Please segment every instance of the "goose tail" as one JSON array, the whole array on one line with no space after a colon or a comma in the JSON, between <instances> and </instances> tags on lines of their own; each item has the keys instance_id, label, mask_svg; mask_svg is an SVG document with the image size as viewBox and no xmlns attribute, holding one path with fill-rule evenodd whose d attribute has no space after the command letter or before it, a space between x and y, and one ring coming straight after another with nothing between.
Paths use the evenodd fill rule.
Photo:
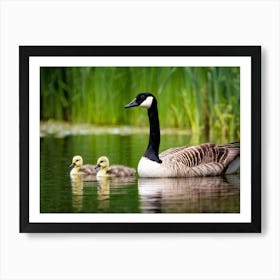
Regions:
<instances>
[{"instance_id":1,"label":"goose tail","mask_svg":"<svg viewBox=\"0 0 280 280\"><path fill-rule=\"evenodd\" d=\"M225 161L226 165L224 172L226 174L233 174L237 172L240 168L240 144L239 142L236 142L228 144L222 146L224 149L225 147L227 151L227 155Z\"/></svg>"},{"instance_id":2,"label":"goose tail","mask_svg":"<svg viewBox=\"0 0 280 280\"><path fill-rule=\"evenodd\" d=\"M237 172L240 168L240 156L238 156L231 162L230 162L225 171L225 174L233 174Z\"/></svg>"}]
</instances>

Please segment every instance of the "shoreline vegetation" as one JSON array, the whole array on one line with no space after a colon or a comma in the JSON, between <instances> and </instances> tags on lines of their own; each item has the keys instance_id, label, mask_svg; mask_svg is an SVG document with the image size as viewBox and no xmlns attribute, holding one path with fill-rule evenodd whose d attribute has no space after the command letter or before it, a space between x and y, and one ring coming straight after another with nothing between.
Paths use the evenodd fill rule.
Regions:
<instances>
[{"instance_id":1,"label":"shoreline vegetation","mask_svg":"<svg viewBox=\"0 0 280 280\"><path fill-rule=\"evenodd\" d=\"M101 126L90 124L85 123L79 124L72 124L68 122L62 121L49 120L47 121L40 121L40 137L52 136L60 138L72 135L87 135L110 134L128 135L135 134L149 134L149 127L140 127L124 125L118 126ZM164 128L160 130L162 135L170 134L183 135L192 135L191 130L180 129L174 128Z\"/></svg>"},{"instance_id":2,"label":"shoreline vegetation","mask_svg":"<svg viewBox=\"0 0 280 280\"><path fill-rule=\"evenodd\" d=\"M90 129L85 127L87 123L99 127L91 130L93 134L102 131L101 127L109 131L116 131L122 127L134 127L136 132L141 130L146 131L148 126L147 117L144 112L124 110L124 105L130 101L140 92L152 92L158 99L159 116L162 133L165 133L163 128L171 128L186 131L191 134L204 139L224 138L226 142L240 141L240 67L235 67L40 67L40 115L41 125L50 122L67 124L67 130L73 132L80 126L81 133ZM45 134L45 129L41 128L41 134ZM122 133L126 133L126 129L122 128Z\"/></svg>"},{"instance_id":3,"label":"shoreline vegetation","mask_svg":"<svg viewBox=\"0 0 280 280\"><path fill-rule=\"evenodd\" d=\"M40 138L51 137L58 138L62 138L71 136L108 135L133 136L131 135L146 135L147 139L149 134L149 127L147 126L140 127L138 126L123 125L117 126L118 125L110 126L100 126L86 123L78 124L74 124L63 121L50 120L46 121L40 121ZM221 144L229 142L234 142L234 140L227 141L229 139L222 137L206 138L202 135L193 134L191 130L176 128L161 128L161 136L170 135L186 137L187 143L186 141L185 145L195 145L204 142L212 142L217 144Z\"/></svg>"}]
</instances>

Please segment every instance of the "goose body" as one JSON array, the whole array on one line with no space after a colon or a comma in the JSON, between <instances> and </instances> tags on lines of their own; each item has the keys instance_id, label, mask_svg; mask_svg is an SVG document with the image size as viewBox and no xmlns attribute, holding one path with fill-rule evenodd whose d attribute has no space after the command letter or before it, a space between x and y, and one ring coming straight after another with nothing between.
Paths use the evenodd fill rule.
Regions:
<instances>
[{"instance_id":1,"label":"goose body","mask_svg":"<svg viewBox=\"0 0 280 280\"><path fill-rule=\"evenodd\" d=\"M236 172L239 168L240 164L239 160L240 150L239 144L232 144L218 145L210 143L207 143L195 146L183 146L169 149L159 154L160 136L160 130L156 98L150 93L139 93L134 100L124 107L127 108L139 106L147 109L150 125L150 130L149 143L146 151L138 163L138 175L141 177L186 177L209 176L214 176L224 174L231 174Z\"/></svg>"},{"instance_id":2,"label":"goose body","mask_svg":"<svg viewBox=\"0 0 280 280\"><path fill-rule=\"evenodd\" d=\"M122 165L115 165L109 166L109 161L108 157L105 156L101 156L103 157L98 158L96 166L96 168L99 168L99 170L97 174L97 177L106 177L110 176L115 177L123 177L134 176L136 171L134 168L127 167Z\"/></svg>"},{"instance_id":3,"label":"goose body","mask_svg":"<svg viewBox=\"0 0 280 280\"><path fill-rule=\"evenodd\" d=\"M81 175L96 175L99 170L100 169L95 169L97 168L93 165L88 165L90 164L83 165L83 159L81 156L77 155L73 157L71 165L68 167L72 168L70 172L70 175L80 174Z\"/></svg>"}]
</instances>

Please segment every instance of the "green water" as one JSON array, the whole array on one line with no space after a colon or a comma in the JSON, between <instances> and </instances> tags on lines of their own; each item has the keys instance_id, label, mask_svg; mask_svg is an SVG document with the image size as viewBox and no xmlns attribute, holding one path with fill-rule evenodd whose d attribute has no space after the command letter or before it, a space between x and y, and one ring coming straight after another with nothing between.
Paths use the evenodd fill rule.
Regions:
<instances>
[{"instance_id":1,"label":"green water","mask_svg":"<svg viewBox=\"0 0 280 280\"><path fill-rule=\"evenodd\" d=\"M239 176L195 178L151 179L136 178L132 179L105 179L97 182L96 178L88 178L86 182L77 177L71 180L69 174L70 170L69 166L74 155L82 155L85 164L95 164L98 157L104 155L108 156L111 164L121 164L136 168L139 160L146 148L148 139L148 134L123 135L117 134L100 134L98 135L80 135L61 137L46 136L41 138L40 167L40 209L42 213L74 213L78 212L85 213L239 213L240 207ZM161 151L170 147L187 145L191 140L189 135L161 135Z\"/></svg>"}]
</instances>

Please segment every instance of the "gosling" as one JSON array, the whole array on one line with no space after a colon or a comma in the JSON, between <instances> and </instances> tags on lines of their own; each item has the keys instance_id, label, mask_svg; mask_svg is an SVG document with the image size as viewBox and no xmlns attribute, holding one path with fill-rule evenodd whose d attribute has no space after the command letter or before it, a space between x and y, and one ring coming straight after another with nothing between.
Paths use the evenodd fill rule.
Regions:
<instances>
[{"instance_id":1,"label":"gosling","mask_svg":"<svg viewBox=\"0 0 280 280\"><path fill-rule=\"evenodd\" d=\"M98 171L96 176L99 177L110 176L119 177L123 177L134 176L136 171L134 168L132 168L120 165L113 165L109 167L109 159L105 156L101 156L103 157L98 158L95 168L100 168L100 170Z\"/></svg>"},{"instance_id":2,"label":"gosling","mask_svg":"<svg viewBox=\"0 0 280 280\"><path fill-rule=\"evenodd\" d=\"M70 175L74 175L78 174L83 175L96 175L100 168L98 169L93 165L88 165L90 164L83 165L83 160L81 156L77 155L73 157L71 165L68 167L72 168L70 172Z\"/></svg>"}]
</instances>

